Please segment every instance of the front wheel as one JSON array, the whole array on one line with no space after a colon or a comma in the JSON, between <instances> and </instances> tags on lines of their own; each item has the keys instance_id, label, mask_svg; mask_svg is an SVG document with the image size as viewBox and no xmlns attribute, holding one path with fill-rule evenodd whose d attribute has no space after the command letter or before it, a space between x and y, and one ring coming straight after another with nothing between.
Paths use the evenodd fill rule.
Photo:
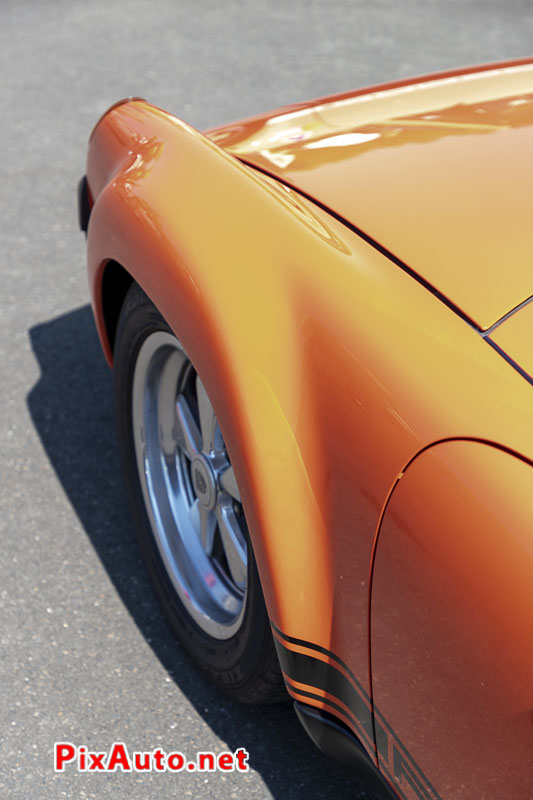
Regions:
<instances>
[{"instance_id":1,"label":"front wheel","mask_svg":"<svg viewBox=\"0 0 533 800\"><path fill-rule=\"evenodd\" d=\"M157 594L179 640L209 679L232 697L249 703L276 702L287 698L279 668L237 483L210 399L185 350L147 296L134 284L129 290L120 315L115 344L115 399L120 451L141 547Z\"/></svg>"}]
</instances>

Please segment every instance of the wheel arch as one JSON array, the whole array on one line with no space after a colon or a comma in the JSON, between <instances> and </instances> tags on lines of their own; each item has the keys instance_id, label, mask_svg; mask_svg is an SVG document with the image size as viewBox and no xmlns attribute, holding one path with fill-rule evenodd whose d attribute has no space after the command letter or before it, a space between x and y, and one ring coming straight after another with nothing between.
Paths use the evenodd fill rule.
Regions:
<instances>
[{"instance_id":1,"label":"wheel arch","mask_svg":"<svg viewBox=\"0 0 533 800\"><path fill-rule=\"evenodd\" d=\"M97 328L108 363L112 364L115 331L123 300L132 282L138 284L156 306L183 345L206 386L222 428L243 497L247 518L252 517L251 535L270 616L284 628L295 629L290 617L309 621L296 583L301 570L324 600L314 621L312 637L322 641L329 636L333 579L324 524L295 432L301 413L300 387L305 383L301 336L294 317L294 276L286 267L286 252L301 252L303 263L312 247L312 260L319 263L332 252L345 259L347 250L296 198L255 174L201 135L157 109L136 101L116 107L97 126L90 144L87 177L94 201L87 232L89 277ZM231 264L234 292L225 274ZM296 605L286 587L298 593ZM280 474L285 485L280 496Z\"/></svg>"}]
</instances>

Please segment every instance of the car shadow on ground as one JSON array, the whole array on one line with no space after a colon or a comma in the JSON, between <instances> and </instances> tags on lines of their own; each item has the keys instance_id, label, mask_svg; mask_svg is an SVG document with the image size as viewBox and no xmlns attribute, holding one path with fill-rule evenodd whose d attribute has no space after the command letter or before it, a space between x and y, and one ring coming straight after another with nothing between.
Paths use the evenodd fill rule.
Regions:
<instances>
[{"instance_id":1,"label":"car shadow on ground","mask_svg":"<svg viewBox=\"0 0 533 800\"><path fill-rule=\"evenodd\" d=\"M163 666L211 729L233 749L245 745L250 753L250 764L261 776L275 800L335 797L339 800L372 798L323 758L306 737L298 722L290 704L267 707L246 707L225 698L204 681L175 642L152 591L139 553L123 485L115 437L112 397L112 374L106 365L99 346L90 307L85 306L32 328L29 335L42 374L27 399L32 419L50 461L101 562L126 608Z\"/></svg>"}]
</instances>

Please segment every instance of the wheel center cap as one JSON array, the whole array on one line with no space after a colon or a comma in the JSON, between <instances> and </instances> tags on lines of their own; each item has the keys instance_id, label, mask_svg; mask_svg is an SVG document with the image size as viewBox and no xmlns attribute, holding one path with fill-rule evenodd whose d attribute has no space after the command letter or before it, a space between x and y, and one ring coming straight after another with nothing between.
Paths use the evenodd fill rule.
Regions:
<instances>
[{"instance_id":1,"label":"wheel center cap","mask_svg":"<svg viewBox=\"0 0 533 800\"><path fill-rule=\"evenodd\" d=\"M200 455L195 457L191 464L191 477L193 489L197 498L202 505L208 509L214 509L216 502L216 481L212 470L204 457Z\"/></svg>"}]
</instances>

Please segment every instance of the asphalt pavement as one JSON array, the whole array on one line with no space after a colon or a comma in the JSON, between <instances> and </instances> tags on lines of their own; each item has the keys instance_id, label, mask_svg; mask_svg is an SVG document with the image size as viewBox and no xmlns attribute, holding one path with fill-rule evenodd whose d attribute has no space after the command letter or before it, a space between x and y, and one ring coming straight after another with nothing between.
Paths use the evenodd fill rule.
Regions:
<instances>
[{"instance_id":1,"label":"asphalt pavement","mask_svg":"<svg viewBox=\"0 0 533 800\"><path fill-rule=\"evenodd\" d=\"M110 104L124 96L140 95L201 129L296 101L400 77L469 64L529 55L533 38L533 5L530 0L418 0L245 2L189 0L3 0L0 4L1 121L0 126L0 329L0 798L168 798L310 800L371 798L315 751L289 707L248 708L227 700L204 682L172 639L147 580L137 548L118 463L112 410L111 375L100 353L88 301L83 237L77 229L75 189L84 168L87 137L95 121ZM250 753L251 772L207 775L143 773L123 774L53 773L53 742L70 741L100 751L121 740L132 750L222 751L245 747Z\"/></svg>"}]
</instances>

